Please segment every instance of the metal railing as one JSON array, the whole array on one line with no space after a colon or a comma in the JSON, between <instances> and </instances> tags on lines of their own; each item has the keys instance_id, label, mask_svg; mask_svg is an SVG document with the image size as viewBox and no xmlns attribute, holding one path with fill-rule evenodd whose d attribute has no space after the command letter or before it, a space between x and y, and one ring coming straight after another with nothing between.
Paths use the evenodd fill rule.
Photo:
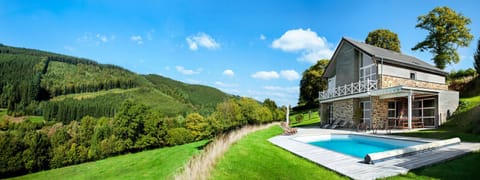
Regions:
<instances>
[{"instance_id":1,"label":"metal railing","mask_svg":"<svg viewBox=\"0 0 480 180\"><path fill-rule=\"evenodd\" d=\"M336 88L323 91L319 92L319 99L322 100L339 97L344 96L361 93L368 92L371 90L376 90L378 87L378 81L376 80L371 80L367 79L366 81L361 81L340 86L336 87Z\"/></svg>"}]
</instances>

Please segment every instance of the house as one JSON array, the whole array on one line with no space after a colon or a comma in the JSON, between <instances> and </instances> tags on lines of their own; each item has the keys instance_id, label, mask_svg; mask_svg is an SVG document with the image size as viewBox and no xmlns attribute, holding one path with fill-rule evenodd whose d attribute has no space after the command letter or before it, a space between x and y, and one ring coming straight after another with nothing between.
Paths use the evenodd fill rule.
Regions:
<instances>
[{"instance_id":1,"label":"house","mask_svg":"<svg viewBox=\"0 0 480 180\"><path fill-rule=\"evenodd\" d=\"M363 122L370 128L382 124L397 128L437 127L446 122L447 118L456 110L459 102L459 93L455 91L449 91L446 82L447 73L417 58L352 40L347 38L342 38L323 74L323 78L328 79L327 89L319 93L320 111L322 119L332 122L337 119L349 121L351 125Z\"/></svg>"}]
</instances>

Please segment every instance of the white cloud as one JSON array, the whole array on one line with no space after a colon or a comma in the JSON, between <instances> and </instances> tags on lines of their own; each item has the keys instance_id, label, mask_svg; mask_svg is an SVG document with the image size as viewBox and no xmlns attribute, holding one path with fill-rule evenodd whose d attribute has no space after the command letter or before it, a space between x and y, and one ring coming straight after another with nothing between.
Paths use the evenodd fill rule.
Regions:
<instances>
[{"instance_id":1,"label":"white cloud","mask_svg":"<svg viewBox=\"0 0 480 180\"><path fill-rule=\"evenodd\" d=\"M261 34L259 38L261 40L266 40L266 36L262 34Z\"/></svg>"},{"instance_id":2,"label":"white cloud","mask_svg":"<svg viewBox=\"0 0 480 180\"><path fill-rule=\"evenodd\" d=\"M222 74L226 76L230 76L230 77L234 76L234 71L230 69L225 69L227 70L224 70Z\"/></svg>"},{"instance_id":3,"label":"white cloud","mask_svg":"<svg viewBox=\"0 0 480 180\"><path fill-rule=\"evenodd\" d=\"M165 66L165 68L164 69L168 71L170 70L170 66Z\"/></svg>"},{"instance_id":4,"label":"white cloud","mask_svg":"<svg viewBox=\"0 0 480 180\"><path fill-rule=\"evenodd\" d=\"M281 76L286 79L290 81L296 80L300 78L300 77L299 73L294 70L282 70L280 73Z\"/></svg>"},{"instance_id":5,"label":"white cloud","mask_svg":"<svg viewBox=\"0 0 480 180\"><path fill-rule=\"evenodd\" d=\"M287 52L301 53L301 57L298 58L298 60L313 63L321 59L330 58L333 53L333 51L330 46L325 37L318 36L316 32L312 31L308 29L305 30L301 28L299 29L295 29L286 31L280 38L273 41L272 43L272 47Z\"/></svg>"},{"instance_id":6,"label":"white cloud","mask_svg":"<svg viewBox=\"0 0 480 180\"><path fill-rule=\"evenodd\" d=\"M138 35L133 35L135 36L131 36L130 38L132 41L137 43L138 44L143 44L143 41L142 36Z\"/></svg>"},{"instance_id":7,"label":"white cloud","mask_svg":"<svg viewBox=\"0 0 480 180\"><path fill-rule=\"evenodd\" d=\"M185 69L183 66L176 66L176 70L182 74L187 75L191 75L200 73L202 70L201 68L196 70Z\"/></svg>"},{"instance_id":8,"label":"white cloud","mask_svg":"<svg viewBox=\"0 0 480 180\"><path fill-rule=\"evenodd\" d=\"M275 71L261 71L257 72L251 75L252 78L259 79L268 80L273 79L277 79L281 76Z\"/></svg>"},{"instance_id":9,"label":"white cloud","mask_svg":"<svg viewBox=\"0 0 480 180\"><path fill-rule=\"evenodd\" d=\"M216 49L220 47L220 44L215 41L212 37L205 33L201 32L200 32L195 35L190 36L186 38L187 44L188 42L189 48L190 50L194 51L198 50L199 47L203 47L211 50Z\"/></svg>"}]
</instances>

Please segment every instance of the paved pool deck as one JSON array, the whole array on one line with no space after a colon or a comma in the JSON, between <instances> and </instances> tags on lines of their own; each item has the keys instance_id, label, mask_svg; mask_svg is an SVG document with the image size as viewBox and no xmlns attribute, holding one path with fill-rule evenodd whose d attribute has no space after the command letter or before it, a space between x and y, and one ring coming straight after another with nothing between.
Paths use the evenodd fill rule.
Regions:
<instances>
[{"instance_id":1,"label":"paved pool deck","mask_svg":"<svg viewBox=\"0 0 480 180\"><path fill-rule=\"evenodd\" d=\"M338 130L315 128L298 128L298 133L292 136L288 136L280 135L269 139L270 142L297 155L316 163L327 168L354 179L375 179L385 177L394 176L400 174L405 174L410 170L452 159L458 156L467 154L471 152L480 150L480 143L470 143L462 142L459 144L453 145L413 154L413 155L394 158L372 164L365 164L362 159L336 152L308 144L295 140L294 138L306 136L333 134L365 134L385 137L386 132L378 131L376 135L371 132L366 132L360 133L349 130ZM394 136L388 135L396 138L431 142L436 140L431 139L407 137ZM400 132L412 130L395 130Z\"/></svg>"}]
</instances>

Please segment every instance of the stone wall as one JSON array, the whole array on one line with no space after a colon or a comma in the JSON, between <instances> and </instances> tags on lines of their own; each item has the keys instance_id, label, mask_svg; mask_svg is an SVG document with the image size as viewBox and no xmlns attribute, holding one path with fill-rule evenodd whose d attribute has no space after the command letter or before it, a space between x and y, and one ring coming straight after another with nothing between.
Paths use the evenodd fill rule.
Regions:
<instances>
[{"instance_id":1,"label":"stone wall","mask_svg":"<svg viewBox=\"0 0 480 180\"><path fill-rule=\"evenodd\" d=\"M372 111L372 123L374 123L378 124L382 121L387 119L388 117L388 99L381 99L378 97L371 97Z\"/></svg>"},{"instance_id":2,"label":"stone wall","mask_svg":"<svg viewBox=\"0 0 480 180\"><path fill-rule=\"evenodd\" d=\"M402 85L410 87L423 88L427 89L442 90L448 90L448 86L445 84L434 83L409 79L396 77L392 76L385 75L381 76L380 86L381 88L385 88L397 86Z\"/></svg>"},{"instance_id":3,"label":"stone wall","mask_svg":"<svg viewBox=\"0 0 480 180\"><path fill-rule=\"evenodd\" d=\"M353 110L354 100L352 99L347 99L345 100L337 101L333 102L333 115L334 119L344 120L349 121L352 123L353 118L354 108Z\"/></svg>"},{"instance_id":4,"label":"stone wall","mask_svg":"<svg viewBox=\"0 0 480 180\"><path fill-rule=\"evenodd\" d=\"M319 109L320 115L321 125L323 125L327 123L328 123L328 118L329 120L328 113L329 113L328 110L329 104L327 103L323 103L319 105L321 106L320 107Z\"/></svg>"}]
</instances>

